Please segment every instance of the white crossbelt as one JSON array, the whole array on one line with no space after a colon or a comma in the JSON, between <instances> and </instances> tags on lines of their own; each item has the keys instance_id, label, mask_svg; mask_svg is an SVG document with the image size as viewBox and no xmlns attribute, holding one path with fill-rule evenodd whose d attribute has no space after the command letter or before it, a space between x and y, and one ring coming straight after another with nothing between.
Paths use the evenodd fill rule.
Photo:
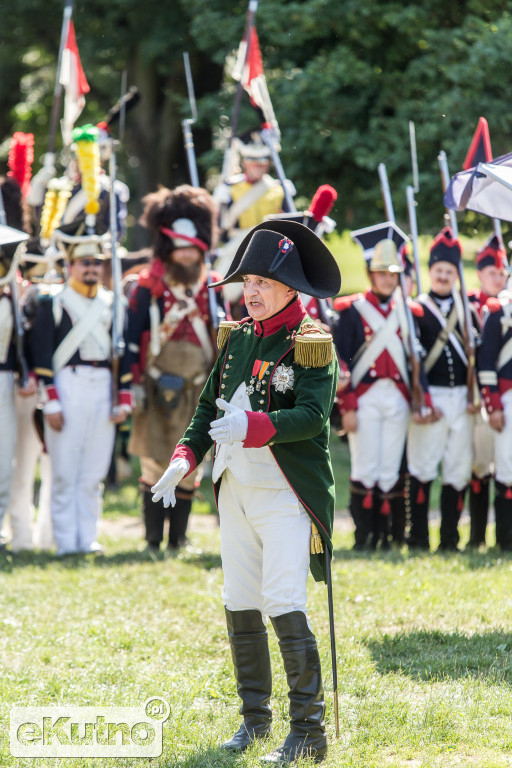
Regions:
<instances>
[{"instance_id":1,"label":"white crossbelt","mask_svg":"<svg viewBox=\"0 0 512 768\"><path fill-rule=\"evenodd\" d=\"M13 324L13 312L10 298L5 294L0 296L0 363L6 363L12 338Z\"/></svg>"},{"instance_id":2,"label":"white crossbelt","mask_svg":"<svg viewBox=\"0 0 512 768\"><path fill-rule=\"evenodd\" d=\"M96 354L94 358L87 356L83 359L91 359L104 360L109 358L111 342L109 332L101 321L105 311L110 309L103 299L103 293L98 293L94 299L87 301L87 305L82 301L83 297L70 289L58 295L54 300L66 309L72 320L73 326L54 352L52 363L55 373L62 369L86 340L90 346L94 345Z\"/></svg>"},{"instance_id":3,"label":"white crossbelt","mask_svg":"<svg viewBox=\"0 0 512 768\"><path fill-rule=\"evenodd\" d=\"M275 180L266 173L259 182L255 184L240 198L231 205L223 218L222 224L222 228L228 231L232 229L241 215L261 198L267 191L270 188L276 184Z\"/></svg>"},{"instance_id":4,"label":"white crossbelt","mask_svg":"<svg viewBox=\"0 0 512 768\"><path fill-rule=\"evenodd\" d=\"M405 384L409 387L409 377L403 343L397 334L400 325L398 312L395 305L386 319L381 313L367 301L363 299L355 299L353 305L375 334L363 353L357 361L351 372L352 383L355 388L367 373L371 366L386 349L396 365Z\"/></svg>"},{"instance_id":5,"label":"white crossbelt","mask_svg":"<svg viewBox=\"0 0 512 768\"><path fill-rule=\"evenodd\" d=\"M425 294L418 298L427 307L436 318L441 326L442 331L448 328L447 340L449 340L465 366L468 366L468 360L460 342L452 329L458 319L461 328L464 328L464 315L459 294L454 292L453 295L454 301L454 305L447 321L436 304L430 296ZM424 366L426 373L429 373L439 358L446 343L438 337L425 360Z\"/></svg>"},{"instance_id":6,"label":"white crossbelt","mask_svg":"<svg viewBox=\"0 0 512 768\"><path fill-rule=\"evenodd\" d=\"M150 306L150 347L152 355L156 358L160 353L162 344L171 339L175 331L184 318L189 316L189 320L198 339L206 359L209 364L214 360L214 350L207 326L197 305L195 298L202 284L198 282L193 289L193 296L188 296L183 286L176 285L169 289L177 301L171 307L160 322L160 311L154 297Z\"/></svg>"}]
</instances>

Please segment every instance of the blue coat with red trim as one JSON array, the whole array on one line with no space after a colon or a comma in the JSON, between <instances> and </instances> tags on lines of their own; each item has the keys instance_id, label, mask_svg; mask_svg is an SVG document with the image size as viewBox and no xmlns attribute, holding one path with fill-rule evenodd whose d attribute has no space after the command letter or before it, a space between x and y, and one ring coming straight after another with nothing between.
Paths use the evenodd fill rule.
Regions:
<instances>
[{"instance_id":1,"label":"blue coat with red trim","mask_svg":"<svg viewBox=\"0 0 512 768\"><path fill-rule=\"evenodd\" d=\"M512 387L512 358L502 366L499 362L499 357L502 349L512 338L512 296L507 296L502 299L494 298L489 298L485 306L489 311L484 321L481 339L481 344L478 350L477 361L478 378L483 401L488 413L504 409L500 396Z\"/></svg>"},{"instance_id":2,"label":"blue coat with red trim","mask_svg":"<svg viewBox=\"0 0 512 768\"><path fill-rule=\"evenodd\" d=\"M208 431L213 420L222 416L215 403L218 396L230 401L242 381L247 385L252 409L244 448L268 446L291 487L306 509L327 546L332 550L331 540L335 501L334 480L329 450L330 415L334 400L339 371L333 348L331 363L318 367L304 367L295 361L295 335L307 324L315 325L304 311L298 298L292 306L282 311L283 323L269 334L264 321L261 325L248 318L241 321L231 331L202 393L193 419L176 450L183 446L192 451L198 464L213 444ZM311 555L310 568L315 580L325 580L325 557L324 553Z\"/></svg>"}]
</instances>

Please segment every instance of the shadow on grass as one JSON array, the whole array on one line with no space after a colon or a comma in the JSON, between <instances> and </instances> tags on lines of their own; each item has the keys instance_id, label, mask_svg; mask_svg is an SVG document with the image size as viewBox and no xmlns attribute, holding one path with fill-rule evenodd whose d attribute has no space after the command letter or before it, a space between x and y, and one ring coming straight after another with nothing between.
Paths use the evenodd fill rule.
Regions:
<instances>
[{"instance_id":1,"label":"shadow on grass","mask_svg":"<svg viewBox=\"0 0 512 768\"><path fill-rule=\"evenodd\" d=\"M62 569L70 570L83 569L92 567L103 568L118 567L124 565L147 563L163 563L167 561L165 549L156 555L147 551L131 550L124 550L119 552L100 555L88 554L76 554L59 557L52 553L27 551L16 553L5 551L0 552L0 573L11 572L16 569L31 567L37 567L43 569L57 566ZM209 571L221 567L221 558L219 553L202 551L196 553L184 551L173 557L183 563Z\"/></svg>"},{"instance_id":2,"label":"shadow on grass","mask_svg":"<svg viewBox=\"0 0 512 768\"><path fill-rule=\"evenodd\" d=\"M239 764L238 756L225 750L220 748L206 747L202 748L198 747L192 754L185 758L164 758L160 765L164 768L221 768L225 766L234 766Z\"/></svg>"},{"instance_id":3,"label":"shadow on grass","mask_svg":"<svg viewBox=\"0 0 512 768\"><path fill-rule=\"evenodd\" d=\"M512 685L512 634L504 632L491 631L469 636L461 633L446 633L436 630L422 630L390 636L386 635L381 639L364 641L372 656L378 672L384 675L398 672L418 681L431 681L455 680L467 678L485 678L495 682L505 682Z\"/></svg>"}]
</instances>

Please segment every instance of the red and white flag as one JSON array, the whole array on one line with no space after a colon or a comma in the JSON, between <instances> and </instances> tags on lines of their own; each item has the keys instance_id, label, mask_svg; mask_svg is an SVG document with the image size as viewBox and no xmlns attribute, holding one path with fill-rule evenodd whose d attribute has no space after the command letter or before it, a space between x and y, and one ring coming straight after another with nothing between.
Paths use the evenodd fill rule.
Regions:
<instances>
[{"instance_id":1,"label":"red and white flag","mask_svg":"<svg viewBox=\"0 0 512 768\"><path fill-rule=\"evenodd\" d=\"M77 46L73 21L70 19L67 40L63 51L59 81L65 90L64 114L61 123L61 127L64 145L69 146L72 140L71 133L75 123L85 106L85 94L89 92L90 88L83 70Z\"/></svg>"},{"instance_id":2,"label":"red and white flag","mask_svg":"<svg viewBox=\"0 0 512 768\"><path fill-rule=\"evenodd\" d=\"M235 80L241 81L244 89L250 97L252 104L263 112L265 121L275 132L279 140L280 136L279 127L274 113L264 74L261 52L256 28L252 26L249 33L249 46L245 38L241 42L232 75Z\"/></svg>"}]
</instances>

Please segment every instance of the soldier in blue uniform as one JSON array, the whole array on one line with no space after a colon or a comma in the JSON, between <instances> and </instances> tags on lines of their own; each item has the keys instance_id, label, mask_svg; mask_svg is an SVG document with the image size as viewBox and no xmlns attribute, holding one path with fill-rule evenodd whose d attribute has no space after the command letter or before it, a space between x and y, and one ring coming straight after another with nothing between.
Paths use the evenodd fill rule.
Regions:
<instances>
[{"instance_id":1,"label":"soldier in blue uniform","mask_svg":"<svg viewBox=\"0 0 512 768\"><path fill-rule=\"evenodd\" d=\"M439 463L442 467L440 551L457 550L459 541L458 524L463 504L465 490L471 475L472 447L472 416L475 407L469 403L467 381L468 361L464 347L464 311L461 297L455 288L462 248L449 227L445 228L435 239L430 250L429 269L431 288L428 294L422 294L417 298L424 312L417 320L420 341L425 353L424 365L435 418L426 423L418 416L411 423L407 447L410 488L411 525L408 543L415 548L429 549L428 514L430 487L437 474Z\"/></svg>"}]
</instances>

